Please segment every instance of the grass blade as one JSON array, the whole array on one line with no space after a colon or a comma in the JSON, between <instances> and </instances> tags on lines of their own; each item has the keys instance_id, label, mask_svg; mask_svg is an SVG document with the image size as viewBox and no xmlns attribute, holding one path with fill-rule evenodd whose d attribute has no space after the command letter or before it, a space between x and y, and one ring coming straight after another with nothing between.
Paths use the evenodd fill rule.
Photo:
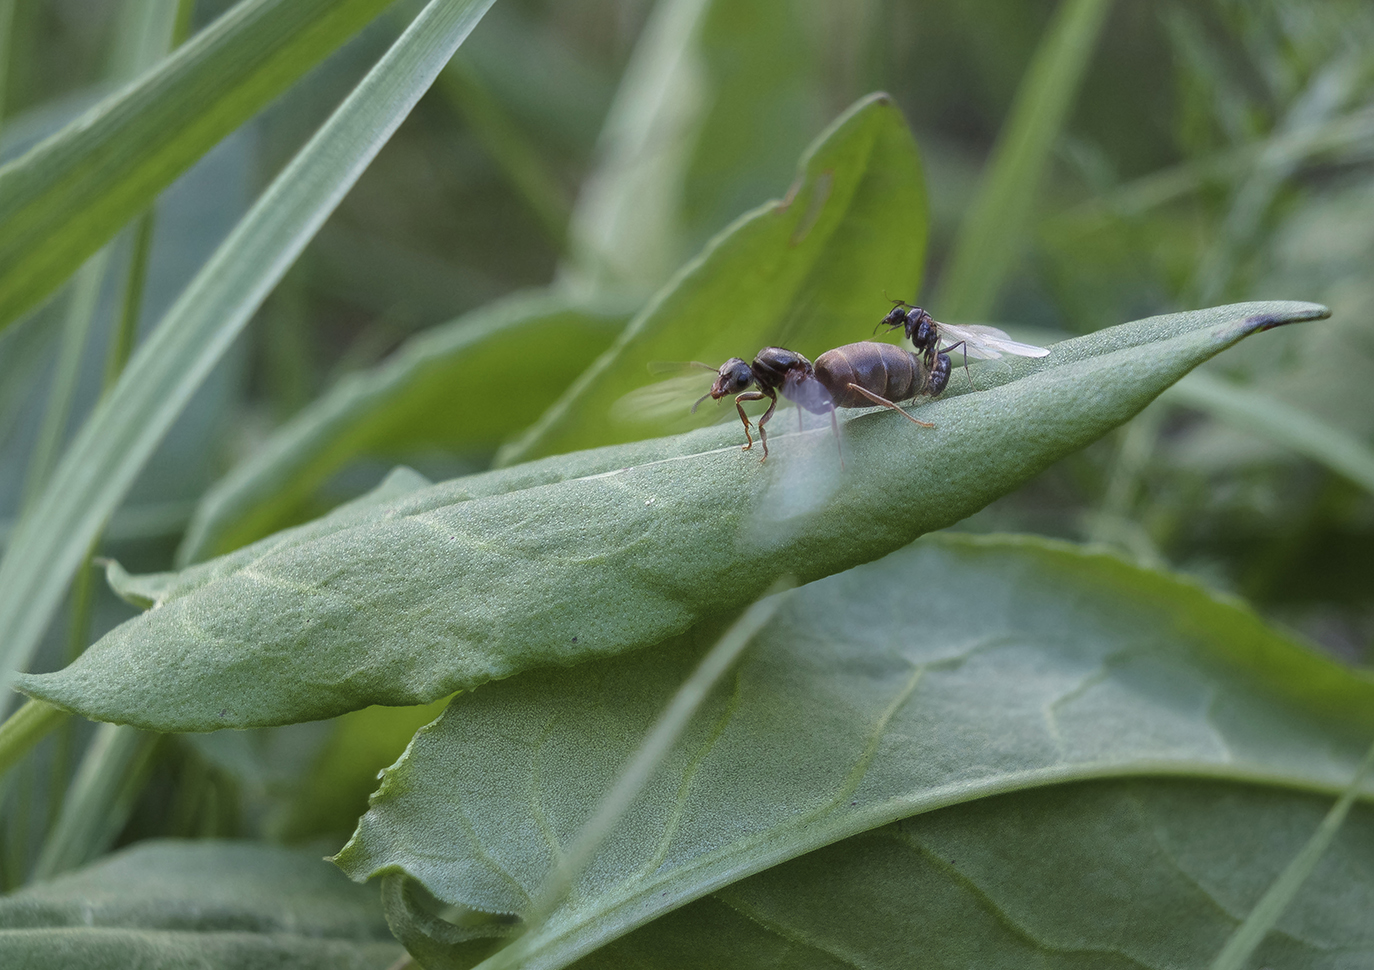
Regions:
<instances>
[{"instance_id":1,"label":"grass blade","mask_svg":"<svg viewBox=\"0 0 1374 970\"><path fill-rule=\"evenodd\" d=\"M649 291L666 279L683 254L676 251L680 226L676 195L703 111L704 81L696 47L708 3L703 0L668 0L655 4L624 74L600 136L599 163L584 183L568 227L569 279L591 291L621 287Z\"/></svg>"},{"instance_id":2,"label":"grass blade","mask_svg":"<svg viewBox=\"0 0 1374 970\"><path fill-rule=\"evenodd\" d=\"M37 443L27 469L23 508L30 506L45 486L65 441L82 360L98 307L98 302L111 262L111 248L106 247L93 256L78 270L68 297L58 361ZM165 0L136 0L124 6L112 59L111 74L116 81L128 81L164 58L170 50L172 30L177 19L178 2ZM140 261L135 257L131 278ZM113 383L107 374L106 389ZM125 347L121 368L128 355Z\"/></svg>"},{"instance_id":3,"label":"grass blade","mask_svg":"<svg viewBox=\"0 0 1374 970\"><path fill-rule=\"evenodd\" d=\"M1019 88L994 150L978 195L962 223L939 289L938 315L952 320L985 318L992 310L998 293L1016 258L1051 150L1067 118L1110 4L1109 0L1063 0Z\"/></svg>"},{"instance_id":4,"label":"grass blade","mask_svg":"<svg viewBox=\"0 0 1374 970\"><path fill-rule=\"evenodd\" d=\"M1323 465L1374 494L1374 452L1362 441L1297 408L1264 394L1242 387L1199 370L1187 376L1164 395L1166 400L1202 411L1232 426L1289 449Z\"/></svg>"},{"instance_id":5,"label":"grass blade","mask_svg":"<svg viewBox=\"0 0 1374 970\"><path fill-rule=\"evenodd\" d=\"M283 171L183 293L132 360L118 384L85 425L55 472L52 484L37 506L18 525L0 569L0 688L29 659L83 553L191 395L288 267L403 119L494 0L433 0L320 130Z\"/></svg>"},{"instance_id":6,"label":"grass blade","mask_svg":"<svg viewBox=\"0 0 1374 970\"><path fill-rule=\"evenodd\" d=\"M127 820L146 777L157 736L124 726L101 724L98 728L72 781L69 795L35 865L33 880L40 881L81 866L107 849Z\"/></svg>"},{"instance_id":7,"label":"grass blade","mask_svg":"<svg viewBox=\"0 0 1374 970\"><path fill-rule=\"evenodd\" d=\"M106 278L110 260L108 248L94 255L77 273L68 296L58 357L38 438L28 463L22 508L30 507L42 492L57 460L66 436L86 345L96 313L99 295Z\"/></svg>"},{"instance_id":8,"label":"grass blade","mask_svg":"<svg viewBox=\"0 0 1374 970\"><path fill-rule=\"evenodd\" d=\"M47 295L201 155L357 32L393 0L244 0L157 67L0 171L0 299L0 329Z\"/></svg>"},{"instance_id":9,"label":"grass blade","mask_svg":"<svg viewBox=\"0 0 1374 970\"><path fill-rule=\"evenodd\" d=\"M2 776L28 752L34 745L62 722L68 715L54 706L38 701L27 701L12 715L0 724L0 776Z\"/></svg>"},{"instance_id":10,"label":"grass blade","mask_svg":"<svg viewBox=\"0 0 1374 970\"><path fill-rule=\"evenodd\" d=\"M673 697L568 850L550 874L537 897L539 914L546 914L559 903L644 787L650 776L660 765L714 685L729 669L752 639L772 618L783 604L794 583L785 577L774 584L766 595L747 609L711 649ZM518 944L510 949L510 957L518 960ZM513 965L510 959L501 959L495 965Z\"/></svg>"}]
</instances>

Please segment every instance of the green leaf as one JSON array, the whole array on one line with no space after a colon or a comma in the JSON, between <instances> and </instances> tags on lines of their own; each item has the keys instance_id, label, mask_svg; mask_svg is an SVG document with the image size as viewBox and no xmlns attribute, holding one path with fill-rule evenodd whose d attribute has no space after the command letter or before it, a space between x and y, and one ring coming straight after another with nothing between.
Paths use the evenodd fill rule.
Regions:
<instances>
[{"instance_id":1,"label":"green leaf","mask_svg":"<svg viewBox=\"0 0 1374 970\"><path fill-rule=\"evenodd\" d=\"M300 536L331 531L366 518L382 506L433 484L425 476L405 466L397 466L373 489L350 502L344 503L306 527L290 530L289 535ZM104 559L99 562L105 569L107 583L116 594L127 602L142 609L153 608L175 593L184 579L183 575L175 571L146 574L130 574L116 560Z\"/></svg>"},{"instance_id":2,"label":"green leaf","mask_svg":"<svg viewBox=\"0 0 1374 970\"><path fill-rule=\"evenodd\" d=\"M183 571L163 589L156 608L119 626L61 672L19 678L21 690L85 716L168 731L206 730L323 718L374 704L412 706L542 665L565 665L656 643L753 601L782 573L807 582L882 556L926 532L953 524L1134 415L1185 372L1250 334L1289 322L1326 316L1324 306L1259 302L1148 319L1057 344L1049 356L978 371L983 391L947 394L919 411L938 426L922 429L889 412L862 415L844 424L846 469L839 469L829 428L776 436L767 464L739 449L740 430L733 424L671 438L578 453L437 485L377 508L348 510Z\"/></svg>"},{"instance_id":3,"label":"green leaf","mask_svg":"<svg viewBox=\"0 0 1374 970\"><path fill-rule=\"evenodd\" d=\"M351 37L393 0L244 0L151 71L0 171L0 329L48 294L197 159Z\"/></svg>"},{"instance_id":4,"label":"green leaf","mask_svg":"<svg viewBox=\"0 0 1374 970\"><path fill-rule=\"evenodd\" d=\"M0 566L0 682L26 664L85 551L188 400L271 289L416 102L492 0L433 0L268 189L187 287L129 363L117 385L105 396L66 452L41 499L18 524Z\"/></svg>"},{"instance_id":5,"label":"green leaf","mask_svg":"<svg viewBox=\"0 0 1374 970\"><path fill-rule=\"evenodd\" d=\"M1251 909L1243 922L1235 930L1208 970L1242 970L1292 905L1295 899L1310 882L1341 831L1355 801L1361 794L1374 763L1374 746L1371 747L1355 776L1310 837ZM1374 957L1374 939L1370 939L1370 955ZM1374 881L1367 877L1362 881L1368 886Z\"/></svg>"},{"instance_id":6,"label":"green leaf","mask_svg":"<svg viewBox=\"0 0 1374 970\"><path fill-rule=\"evenodd\" d=\"M1152 779L1076 784L999 796L908 819L840 842L746 879L656 920L573 964L579 970L633 966L645 970L712 970L722 966L786 967L798 970L907 970L918 953L923 966L1015 970L1154 970L1204 966L1282 863L1320 819L1326 801L1309 795L1233 784ZM1250 966L1336 970L1374 963L1374 926L1367 916L1374 885L1374 812L1358 809L1331 852Z\"/></svg>"},{"instance_id":7,"label":"green leaf","mask_svg":"<svg viewBox=\"0 0 1374 970\"><path fill-rule=\"evenodd\" d=\"M250 843L147 841L82 870L0 898L0 963L14 967L60 966L74 970L134 967L162 970L189 966L219 970L288 966L296 970L384 970L402 954L388 932L374 893L349 884L315 854Z\"/></svg>"},{"instance_id":8,"label":"green leaf","mask_svg":"<svg viewBox=\"0 0 1374 970\"><path fill-rule=\"evenodd\" d=\"M883 292L911 295L919 281L925 251L926 207L919 157L909 129L887 95L874 95L857 103L811 146L802 160L797 181L786 200L765 203L716 237L628 326L617 341L519 441L499 454L497 463L646 437L656 425L619 420L612 414L617 401L649 382L648 365L654 362L699 360L714 364L773 343L813 355L868 334L888 308ZM690 415L672 425L658 424L659 431L689 427ZM698 426L710 419L703 413L694 421Z\"/></svg>"},{"instance_id":9,"label":"green leaf","mask_svg":"<svg viewBox=\"0 0 1374 970\"><path fill-rule=\"evenodd\" d=\"M531 293L498 302L414 337L378 367L348 376L276 431L254 457L238 467L207 493L197 510L178 557L184 563L234 549L280 528L322 482L350 460L365 454L399 457L426 447L454 451L488 451L539 416L575 374L586 368L624 326L628 315L618 306L575 301L552 293Z\"/></svg>"},{"instance_id":10,"label":"green leaf","mask_svg":"<svg viewBox=\"0 0 1374 970\"><path fill-rule=\"evenodd\" d=\"M1243 607L1177 577L1136 567L1107 554L1043 540L944 534L794 593L701 711L558 909L492 960L492 967L554 968L680 904L823 845L911 816L1005 792L1127 775L1186 776L1328 792L1347 786L1374 731L1374 681L1276 634ZM537 672L455 698L439 721L419 733L401 763L388 772L357 832L336 860L354 878L404 875L446 904L524 919L534 893L573 842L605 789L712 640L698 631L655 650L571 670ZM403 942L412 947L405 906L389 915Z\"/></svg>"},{"instance_id":11,"label":"green leaf","mask_svg":"<svg viewBox=\"0 0 1374 970\"><path fill-rule=\"evenodd\" d=\"M937 305L943 318L954 320L983 319L992 311L998 294L1019 252L1051 151L1065 123L1110 5L1110 0L1062 0L1021 83L990 160L979 191L962 222L941 281Z\"/></svg>"},{"instance_id":12,"label":"green leaf","mask_svg":"<svg viewBox=\"0 0 1374 970\"><path fill-rule=\"evenodd\" d=\"M705 79L705 104L682 183L674 188L681 198L681 226L694 250L741 213L774 195L793 177L796 158L824 125L837 93L826 61L838 51L833 37L817 29L816 17L802 14L793 0L712 0L702 22L696 54ZM839 90L862 89L857 77Z\"/></svg>"}]
</instances>

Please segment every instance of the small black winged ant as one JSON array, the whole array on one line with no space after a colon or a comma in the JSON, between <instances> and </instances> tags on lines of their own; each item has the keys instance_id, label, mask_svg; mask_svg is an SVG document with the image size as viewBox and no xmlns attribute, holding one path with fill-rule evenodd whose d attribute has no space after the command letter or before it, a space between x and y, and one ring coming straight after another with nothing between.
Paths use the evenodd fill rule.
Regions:
<instances>
[{"instance_id":1,"label":"small black winged ant","mask_svg":"<svg viewBox=\"0 0 1374 970\"><path fill-rule=\"evenodd\" d=\"M821 353L814 364L801 354L780 347L766 347L757 354L752 363L733 357L720 366L712 389L692 406L693 412L707 397L717 400L732 394L748 440L744 450L752 448L751 424L742 407L742 401L770 400L770 405L757 424L765 460L768 455L765 427L776 409L778 393L798 405L799 409L830 416L838 449L839 435L836 407L854 408L878 404L898 412L914 423L928 428L935 425L917 420L895 403L924 394L936 397L948 383L951 366L948 354L934 354L932 365L927 365L921 356L891 344L863 340Z\"/></svg>"},{"instance_id":2,"label":"small black winged ant","mask_svg":"<svg viewBox=\"0 0 1374 970\"><path fill-rule=\"evenodd\" d=\"M941 351L940 341L947 343L942 353L951 353L957 349L962 349L967 374L967 359L999 359L1003 353L1034 358L1048 355L1048 349L1015 341L1001 329L984 325L955 325L937 322L924 308L901 301L893 301L894 307L874 329L886 326L889 330L902 329L928 368L933 368Z\"/></svg>"}]
</instances>

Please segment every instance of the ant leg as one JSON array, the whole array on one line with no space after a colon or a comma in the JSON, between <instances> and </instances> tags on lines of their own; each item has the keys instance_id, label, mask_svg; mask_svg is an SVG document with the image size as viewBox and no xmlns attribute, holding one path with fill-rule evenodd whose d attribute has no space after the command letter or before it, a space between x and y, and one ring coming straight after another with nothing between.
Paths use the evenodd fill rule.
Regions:
<instances>
[{"instance_id":1,"label":"ant leg","mask_svg":"<svg viewBox=\"0 0 1374 970\"><path fill-rule=\"evenodd\" d=\"M935 424L917 420L898 405L854 383L850 382L848 386L863 395L876 404L884 406L901 414L912 422L924 427L933 428Z\"/></svg>"},{"instance_id":2,"label":"ant leg","mask_svg":"<svg viewBox=\"0 0 1374 970\"><path fill-rule=\"evenodd\" d=\"M741 450L750 450L752 446L752 438L750 431L751 424L744 411L740 402L744 400L764 400L766 395L758 391L749 391L739 394L735 399L735 403L746 433L747 444Z\"/></svg>"},{"instance_id":3,"label":"ant leg","mask_svg":"<svg viewBox=\"0 0 1374 970\"><path fill-rule=\"evenodd\" d=\"M962 340L945 348L942 352L947 354L960 347L965 348L962 355L964 368L971 387L976 390L976 384L972 381L971 374L968 365L967 342Z\"/></svg>"},{"instance_id":4,"label":"ant leg","mask_svg":"<svg viewBox=\"0 0 1374 970\"><path fill-rule=\"evenodd\" d=\"M772 416L777 406L777 399L775 393L770 389L765 389L764 393L759 395L758 400L766 395L771 401L770 405L766 411L759 419L757 424L763 449L763 456L761 461L766 461L768 454L765 425Z\"/></svg>"},{"instance_id":5,"label":"ant leg","mask_svg":"<svg viewBox=\"0 0 1374 970\"><path fill-rule=\"evenodd\" d=\"M843 471L844 465L840 436L836 414L836 409L832 406L829 410L832 426L837 448L841 470Z\"/></svg>"}]
</instances>

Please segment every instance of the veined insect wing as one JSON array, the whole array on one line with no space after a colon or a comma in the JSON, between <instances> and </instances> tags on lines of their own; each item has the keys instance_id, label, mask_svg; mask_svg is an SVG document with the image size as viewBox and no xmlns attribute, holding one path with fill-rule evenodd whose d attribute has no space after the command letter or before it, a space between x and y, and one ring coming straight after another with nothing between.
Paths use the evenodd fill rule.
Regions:
<instances>
[{"instance_id":1,"label":"veined insect wing","mask_svg":"<svg viewBox=\"0 0 1374 970\"><path fill-rule=\"evenodd\" d=\"M960 325L940 324L941 340L948 346L963 340L967 346L969 358L994 359L1005 353L1017 356L1036 358L1049 355L1048 349L1013 340L1008 334L998 328L986 325L974 324Z\"/></svg>"},{"instance_id":2,"label":"veined insect wing","mask_svg":"<svg viewBox=\"0 0 1374 970\"><path fill-rule=\"evenodd\" d=\"M685 427L691 426L689 419L693 401L701 398L704 393L708 398L712 382L711 373L689 368L687 372L633 389L611 404L609 417L613 422L641 424L662 422Z\"/></svg>"}]
</instances>

